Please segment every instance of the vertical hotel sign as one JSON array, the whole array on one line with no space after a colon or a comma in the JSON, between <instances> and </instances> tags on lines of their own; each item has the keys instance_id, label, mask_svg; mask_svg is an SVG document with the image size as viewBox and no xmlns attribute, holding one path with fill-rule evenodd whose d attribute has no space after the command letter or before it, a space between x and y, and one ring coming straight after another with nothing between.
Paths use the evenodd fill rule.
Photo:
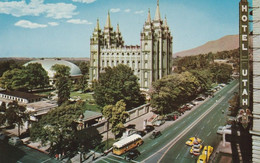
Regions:
<instances>
[{"instance_id":1,"label":"vertical hotel sign","mask_svg":"<svg viewBox=\"0 0 260 163\"><path fill-rule=\"evenodd\" d=\"M249 9L247 0L241 0L239 6L239 37L240 57L240 81L239 86L240 96L240 107L243 109L247 109L249 106L249 39L248 35L249 31L249 24L248 9Z\"/></svg>"}]
</instances>

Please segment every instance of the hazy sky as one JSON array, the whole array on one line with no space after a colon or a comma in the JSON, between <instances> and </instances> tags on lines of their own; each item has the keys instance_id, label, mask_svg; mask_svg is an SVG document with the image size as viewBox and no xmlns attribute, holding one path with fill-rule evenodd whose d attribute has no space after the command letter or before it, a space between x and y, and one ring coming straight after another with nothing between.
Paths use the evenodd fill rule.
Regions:
<instances>
[{"instance_id":1,"label":"hazy sky","mask_svg":"<svg viewBox=\"0 0 260 163\"><path fill-rule=\"evenodd\" d=\"M119 23L121 33L126 45L140 45L140 34L147 16L148 10L150 7L152 19L154 18L157 0L0 0L0 57L89 57L90 51L90 38L95 27L97 18L99 18L101 28L103 29L108 11L110 12L112 26L116 29L116 24ZM218 39L226 35L238 34L238 18L239 0L160 0L160 12L162 20L166 16L173 38L173 53L185 50L201 45L209 41Z\"/></svg>"}]
</instances>

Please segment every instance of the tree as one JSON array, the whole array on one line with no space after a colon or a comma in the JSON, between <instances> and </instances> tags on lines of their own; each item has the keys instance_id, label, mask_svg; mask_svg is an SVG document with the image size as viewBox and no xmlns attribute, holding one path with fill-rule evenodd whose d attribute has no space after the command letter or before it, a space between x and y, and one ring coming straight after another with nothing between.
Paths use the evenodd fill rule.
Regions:
<instances>
[{"instance_id":1,"label":"tree","mask_svg":"<svg viewBox=\"0 0 260 163\"><path fill-rule=\"evenodd\" d=\"M38 88L43 88L48 85L49 85L49 78L47 73L44 68L43 68L41 64L37 63L29 63L25 68L25 72L28 76L29 84L28 89L30 90Z\"/></svg>"},{"instance_id":2,"label":"tree","mask_svg":"<svg viewBox=\"0 0 260 163\"><path fill-rule=\"evenodd\" d=\"M0 79L0 87L1 87L8 90L17 90L26 91L28 90L29 82L28 76L27 73L25 73L23 69L19 69L15 68L16 69L9 70L5 72L4 73Z\"/></svg>"},{"instance_id":3,"label":"tree","mask_svg":"<svg viewBox=\"0 0 260 163\"><path fill-rule=\"evenodd\" d=\"M0 112L0 126L4 125L6 121L6 117L5 114Z\"/></svg>"},{"instance_id":4,"label":"tree","mask_svg":"<svg viewBox=\"0 0 260 163\"><path fill-rule=\"evenodd\" d=\"M56 71L55 76L54 74L55 86L58 92L58 104L59 106L68 100L70 97L71 82L70 77L70 68L68 66L55 64L51 69L55 71Z\"/></svg>"},{"instance_id":5,"label":"tree","mask_svg":"<svg viewBox=\"0 0 260 163\"><path fill-rule=\"evenodd\" d=\"M144 103L145 99L143 95L141 94L139 85L137 79L137 78L133 73L133 71L127 66L121 64L117 66L112 68L110 67L105 68L105 72L100 74L99 79L98 81L94 82L94 94L93 96L97 104L98 105L102 108L107 105L115 105L118 101L123 100L126 104L126 106L127 110L132 109L130 108L136 107Z\"/></svg>"},{"instance_id":6,"label":"tree","mask_svg":"<svg viewBox=\"0 0 260 163\"><path fill-rule=\"evenodd\" d=\"M17 124L18 128L18 136L20 136L20 128L23 127L25 121L26 122L29 118L29 113L26 112L26 110L25 106L21 105L19 105L17 101L13 101L8 104L8 109L6 111L6 119L8 124L11 125Z\"/></svg>"},{"instance_id":7,"label":"tree","mask_svg":"<svg viewBox=\"0 0 260 163\"><path fill-rule=\"evenodd\" d=\"M0 106L0 112L6 112L6 103L4 102L2 102Z\"/></svg>"},{"instance_id":8,"label":"tree","mask_svg":"<svg viewBox=\"0 0 260 163\"><path fill-rule=\"evenodd\" d=\"M129 113L125 111L126 109L126 105L123 100L121 100L117 102L116 105L108 105L103 108L103 114L109 121L109 122L112 126L112 132L116 135L117 135L121 134L124 130L125 129L124 124L125 123L127 118L129 117Z\"/></svg>"},{"instance_id":9,"label":"tree","mask_svg":"<svg viewBox=\"0 0 260 163\"><path fill-rule=\"evenodd\" d=\"M81 109L82 105L78 103L72 104L68 104L66 103L50 111L40 119L37 123L33 124L31 129L30 132L31 139L34 141L40 141L43 146L47 145L48 142L50 146L50 153L53 154L60 154L65 153L69 151L73 152L78 150L78 149L82 144L78 143L77 131L76 127L77 125L77 121L80 115L83 113Z\"/></svg>"},{"instance_id":10,"label":"tree","mask_svg":"<svg viewBox=\"0 0 260 163\"><path fill-rule=\"evenodd\" d=\"M82 75L87 75L89 72L89 62L80 62L79 65L79 67L81 71Z\"/></svg>"},{"instance_id":11,"label":"tree","mask_svg":"<svg viewBox=\"0 0 260 163\"><path fill-rule=\"evenodd\" d=\"M213 74L213 80L218 83L227 83L231 76L232 72L232 68L231 66L226 64L222 64L214 63L215 64L211 65L210 69L212 74Z\"/></svg>"},{"instance_id":12,"label":"tree","mask_svg":"<svg viewBox=\"0 0 260 163\"><path fill-rule=\"evenodd\" d=\"M5 72L4 73L0 79L0 87L4 88L8 90L15 90L26 91L38 88L42 88L48 85L49 79L46 71L42 68L41 64L36 63L32 63L25 67L10 69Z\"/></svg>"},{"instance_id":13,"label":"tree","mask_svg":"<svg viewBox=\"0 0 260 163\"><path fill-rule=\"evenodd\" d=\"M237 116L238 112L239 108L240 110L239 96L240 95L236 94L228 101L230 106L229 107L230 112L230 116Z\"/></svg>"},{"instance_id":14,"label":"tree","mask_svg":"<svg viewBox=\"0 0 260 163\"><path fill-rule=\"evenodd\" d=\"M193 98L193 97L197 95L199 91L199 86L200 84L196 77L194 76L189 72L184 72L180 74L175 74L167 76L153 83L153 90L151 94L151 100L150 102L152 107L156 108L157 110L161 115L169 113L173 111L176 111L180 105L182 105Z\"/></svg>"}]
</instances>

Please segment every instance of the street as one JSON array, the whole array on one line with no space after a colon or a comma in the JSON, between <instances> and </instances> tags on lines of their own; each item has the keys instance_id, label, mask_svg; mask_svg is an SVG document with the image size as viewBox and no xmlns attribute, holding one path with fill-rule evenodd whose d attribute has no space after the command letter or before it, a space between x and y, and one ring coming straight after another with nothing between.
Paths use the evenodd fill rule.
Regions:
<instances>
[{"instance_id":1,"label":"street","mask_svg":"<svg viewBox=\"0 0 260 163\"><path fill-rule=\"evenodd\" d=\"M238 86L237 81L233 81L233 82L225 87L221 90L216 93L214 98L210 98L194 110L191 110L191 113L184 118L178 120L174 124L162 131L162 135L152 141L149 137L144 139L144 144L137 148L142 154L134 161L139 162L147 162L151 163L160 162L167 162L186 163L194 162L199 158L194 156L189 153L190 147L186 146L185 143L190 137L196 136L202 139L204 145L210 145L216 148L219 143L222 137L216 134L218 126L225 125L227 118L226 113L222 114L222 109L226 110L228 106L228 101L232 96L234 91L237 91ZM103 158L96 161L97 162L127 162L124 160L124 156L115 156L111 154Z\"/></svg>"}]
</instances>

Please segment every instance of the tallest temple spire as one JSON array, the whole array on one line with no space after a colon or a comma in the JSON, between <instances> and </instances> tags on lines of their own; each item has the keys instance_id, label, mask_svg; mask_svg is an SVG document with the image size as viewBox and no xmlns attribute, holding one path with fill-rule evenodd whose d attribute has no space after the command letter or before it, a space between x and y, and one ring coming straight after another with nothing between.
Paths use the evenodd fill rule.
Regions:
<instances>
[{"instance_id":1,"label":"tallest temple spire","mask_svg":"<svg viewBox=\"0 0 260 163\"><path fill-rule=\"evenodd\" d=\"M154 20L160 20L160 15L159 4L159 0L157 0L157 6Z\"/></svg>"},{"instance_id":2,"label":"tallest temple spire","mask_svg":"<svg viewBox=\"0 0 260 163\"><path fill-rule=\"evenodd\" d=\"M105 27L107 28L111 28L110 15L109 10L108 13Z\"/></svg>"}]
</instances>

